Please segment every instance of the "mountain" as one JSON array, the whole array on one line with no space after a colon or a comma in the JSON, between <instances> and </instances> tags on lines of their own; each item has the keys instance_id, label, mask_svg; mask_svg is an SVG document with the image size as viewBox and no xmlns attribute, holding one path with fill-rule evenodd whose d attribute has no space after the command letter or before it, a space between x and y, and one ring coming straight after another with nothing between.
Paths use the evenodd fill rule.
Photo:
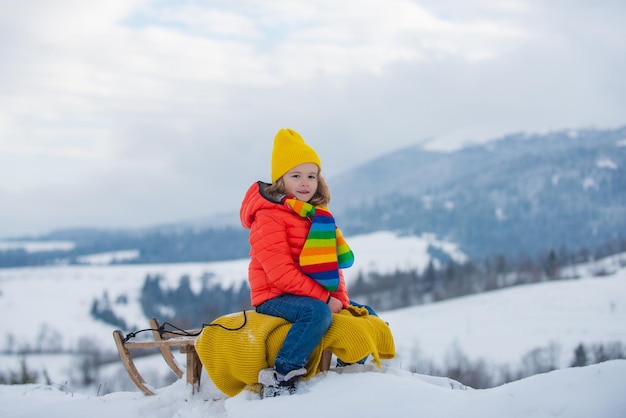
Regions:
<instances>
[{"instance_id":1,"label":"mountain","mask_svg":"<svg viewBox=\"0 0 626 418\"><path fill-rule=\"evenodd\" d=\"M352 236L385 230L415 236L434 235L438 240L451 242L471 258L503 255L509 258L530 257L549 251L574 253L594 251L601 247L626 248L626 127L612 129L564 130L541 134L513 134L451 152L430 151L416 145L385 155L328 180L333 196L331 208L345 235ZM248 233L237 223L237 214L221 214L202 220L131 230L107 230L87 229L54 231L33 240L63 242L62 248L31 252L14 243L0 243L0 267L88 262L95 255L117 253L109 258L117 263L205 262L246 257L248 252Z\"/></svg>"},{"instance_id":2,"label":"mountain","mask_svg":"<svg viewBox=\"0 0 626 418\"><path fill-rule=\"evenodd\" d=\"M592 129L560 131L543 134L515 134L447 153L424 150L422 146L414 146L383 156L328 181L333 193L333 211L346 235L383 230L389 230L409 234L434 233L438 238L453 241L471 258L499 254L515 257L521 253L534 254L549 250L591 248L626 240L626 126L616 129Z\"/></svg>"}]
</instances>

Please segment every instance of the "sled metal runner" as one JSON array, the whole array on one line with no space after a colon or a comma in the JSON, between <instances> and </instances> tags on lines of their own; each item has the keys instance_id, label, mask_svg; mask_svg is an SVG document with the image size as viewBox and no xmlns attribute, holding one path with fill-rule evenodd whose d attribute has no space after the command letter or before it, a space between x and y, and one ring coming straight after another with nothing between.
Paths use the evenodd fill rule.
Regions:
<instances>
[{"instance_id":1,"label":"sled metal runner","mask_svg":"<svg viewBox=\"0 0 626 418\"><path fill-rule=\"evenodd\" d=\"M123 364L127 371L132 382L146 395L156 395L156 389L148 384L138 370L132 356L131 351L137 349L158 348L165 362L179 379L186 375L186 380L195 393L199 388L202 371L202 364L195 349L195 340L200 330L185 330L184 333L192 335L184 336L166 331L159 332L161 326L156 318L150 318L149 323L155 341L126 341L123 333L120 329L113 332L114 340ZM333 352L324 350L322 356L319 367L319 371L329 371ZM178 347L181 353L186 353L186 364L184 370L178 363L172 351L172 347Z\"/></svg>"}]
</instances>

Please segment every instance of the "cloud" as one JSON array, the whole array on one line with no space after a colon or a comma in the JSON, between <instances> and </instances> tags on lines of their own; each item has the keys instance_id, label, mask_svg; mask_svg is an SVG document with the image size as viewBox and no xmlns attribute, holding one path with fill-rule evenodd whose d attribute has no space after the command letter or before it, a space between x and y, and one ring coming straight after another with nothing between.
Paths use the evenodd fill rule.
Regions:
<instances>
[{"instance_id":1,"label":"cloud","mask_svg":"<svg viewBox=\"0 0 626 418\"><path fill-rule=\"evenodd\" d=\"M82 224L125 226L200 216L219 210L236 210L241 196L250 181L268 178L272 136L281 126L298 129L321 154L326 174L332 176L385 152L422 141L430 141L430 146L449 149L468 141L484 140L510 131L621 124L626 103L624 29L620 19L626 7L619 2L557 2L475 0L469 3L451 0L393 0L292 2L280 0L257 2L56 1L2 2L0 21L0 191L0 235L27 230Z\"/></svg>"}]
</instances>

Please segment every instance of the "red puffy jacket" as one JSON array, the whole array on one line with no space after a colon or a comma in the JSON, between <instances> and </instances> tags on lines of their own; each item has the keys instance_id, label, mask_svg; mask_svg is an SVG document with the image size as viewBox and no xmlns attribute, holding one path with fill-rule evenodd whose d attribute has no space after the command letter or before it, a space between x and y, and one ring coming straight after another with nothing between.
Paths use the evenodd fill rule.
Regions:
<instances>
[{"instance_id":1,"label":"red puffy jacket","mask_svg":"<svg viewBox=\"0 0 626 418\"><path fill-rule=\"evenodd\" d=\"M251 294L251 302L253 306L258 306L267 300L282 294L290 294L308 296L326 302L330 295L340 300L345 308L349 306L349 298L342 272L340 271L340 283L337 291L329 292L300 270L298 259L310 229L311 221L307 218L301 217L290 208L269 199L263 195L263 189L267 187L267 183L257 182L249 188L243 200L240 211L240 218L243 226L251 231L249 238L251 249L248 277Z\"/></svg>"}]
</instances>

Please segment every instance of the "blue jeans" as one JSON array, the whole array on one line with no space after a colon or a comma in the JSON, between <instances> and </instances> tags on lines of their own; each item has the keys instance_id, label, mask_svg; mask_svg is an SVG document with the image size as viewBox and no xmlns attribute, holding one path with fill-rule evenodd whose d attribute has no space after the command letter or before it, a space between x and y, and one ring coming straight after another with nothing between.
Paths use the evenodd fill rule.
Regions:
<instances>
[{"instance_id":1,"label":"blue jeans","mask_svg":"<svg viewBox=\"0 0 626 418\"><path fill-rule=\"evenodd\" d=\"M332 313L329 306L322 301L310 297L287 294L283 294L268 300L256 307L256 312L282 318L292 323L291 327L275 360L275 370L282 375L305 366L310 356L332 323Z\"/></svg>"}]
</instances>

